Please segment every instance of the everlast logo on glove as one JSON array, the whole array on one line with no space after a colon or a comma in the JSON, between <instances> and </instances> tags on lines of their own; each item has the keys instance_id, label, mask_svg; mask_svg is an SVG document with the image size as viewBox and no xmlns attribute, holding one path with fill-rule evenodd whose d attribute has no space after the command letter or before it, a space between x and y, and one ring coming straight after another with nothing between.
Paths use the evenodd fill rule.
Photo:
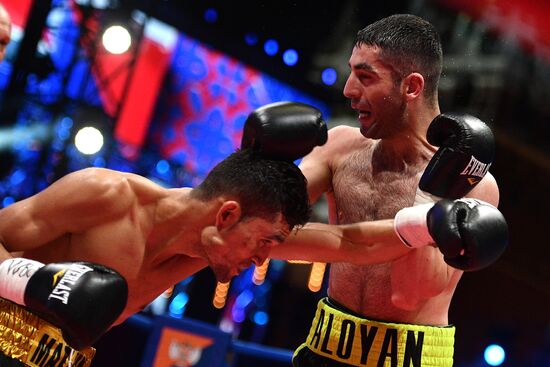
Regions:
<instances>
[{"instance_id":1,"label":"everlast logo on glove","mask_svg":"<svg viewBox=\"0 0 550 367\"><path fill-rule=\"evenodd\" d=\"M429 144L439 147L429 162L419 182L419 189L441 198L457 199L464 196L474 188L488 172L490 166L493 160L495 147L494 138L491 130L484 122L473 116L458 114L441 114L432 121L428 129L426 137Z\"/></svg>"},{"instance_id":2,"label":"everlast logo on glove","mask_svg":"<svg viewBox=\"0 0 550 367\"><path fill-rule=\"evenodd\" d=\"M478 160L472 155L469 162L464 169L460 174L462 175L479 177L481 179L486 175L489 170L491 163L486 164ZM480 181L472 178L468 178L468 180L472 185Z\"/></svg>"},{"instance_id":3,"label":"everlast logo on glove","mask_svg":"<svg viewBox=\"0 0 550 367\"><path fill-rule=\"evenodd\" d=\"M64 304L68 304L68 299L72 288L70 287L78 281L81 276L90 271L93 271L93 269L87 266L79 264L72 264L68 269L64 269L53 275L53 285L55 286L49 296L48 299L54 298L55 299L61 300Z\"/></svg>"}]
</instances>

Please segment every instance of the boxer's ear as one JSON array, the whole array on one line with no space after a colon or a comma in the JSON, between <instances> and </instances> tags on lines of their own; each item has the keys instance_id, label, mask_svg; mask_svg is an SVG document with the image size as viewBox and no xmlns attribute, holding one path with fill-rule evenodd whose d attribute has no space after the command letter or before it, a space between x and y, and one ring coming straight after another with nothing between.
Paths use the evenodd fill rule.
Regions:
<instances>
[{"instance_id":1,"label":"boxer's ear","mask_svg":"<svg viewBox=\"0 0 550 367\"><path fill-rule=\"evenodd\" d=\"M403 83L405 96L407 100L412 100L418 98L423 93L424 89L425 82L424 81L424 77L419 73L411 73L403 79Z\"/></svg>"},{"instance_id":2,"label":"boxer's ear","mask_svg":"<svg viewBox=\"0 0 550 367\"><path fill-rule=\"evenodd\" d=\"M216 215L216 226L219 230L226 229L234 225L240 220L242 213L240 204L238 202L231 200L222 203Z\"/></svg>"}]
</instances>

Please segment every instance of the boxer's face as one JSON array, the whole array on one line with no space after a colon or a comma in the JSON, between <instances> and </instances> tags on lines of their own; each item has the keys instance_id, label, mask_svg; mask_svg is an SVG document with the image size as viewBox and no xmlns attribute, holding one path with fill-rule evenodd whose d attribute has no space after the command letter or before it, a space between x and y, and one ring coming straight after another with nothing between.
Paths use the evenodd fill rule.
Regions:
<instances>
[{"instance_id":1,"label":"boxer's face","mask_svg":"<svg viewBox=\"0 0 550 367\"><path fill-rule=\"evenodd\" d=\"M354 48L349 60L350 72L343 93L351 102L351 107L358 112L358 119L361 133L366 137L376 139L389 138L402 127L403 123L406 103L403 94L401 82L397 85L394 78L393 67L381 59L379 47L363 45Z\"/></svg>"},{"instance_id":2,"label":"boxer's face","mask_svg":"<svg viewBox=\"0 0 550 367\"><path fill-rule=\"evenodd\" d=\"M227 282L233 277L249 267L253 264L258 266L262 264L269 255L270 249L284 241L289 233L288 225L280 213L272 221L257 217L247 218L239 221L230 227L220 230L219 237L222 243L216 246L210 247L207 256L207 260L211 268L214 272L218 281L223 282Z\"/></svg>"}]
</instances>

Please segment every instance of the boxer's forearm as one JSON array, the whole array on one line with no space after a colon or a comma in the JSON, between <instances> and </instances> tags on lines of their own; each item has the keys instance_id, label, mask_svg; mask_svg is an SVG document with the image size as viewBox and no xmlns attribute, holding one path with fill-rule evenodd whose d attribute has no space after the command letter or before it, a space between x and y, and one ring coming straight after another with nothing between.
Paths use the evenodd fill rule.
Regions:
<instances>
[{"instance_id":1,"label":"boxer's forearm","mask_svg":"<svg viewBox=\"0 0 550 367\"><path fill-rule=\"evenodd\" d=\"M273 248L269 257L278 259L301 260L332 263L337 262L346 262L358 264L367 264L387 262L393 260L406 254L410 249L404 245L394 231L393 226L393 219L365 222L346 225L331 225L319 223L309 223L304 227L292 232L285 242Z\"/></svg>"}]
</instances>

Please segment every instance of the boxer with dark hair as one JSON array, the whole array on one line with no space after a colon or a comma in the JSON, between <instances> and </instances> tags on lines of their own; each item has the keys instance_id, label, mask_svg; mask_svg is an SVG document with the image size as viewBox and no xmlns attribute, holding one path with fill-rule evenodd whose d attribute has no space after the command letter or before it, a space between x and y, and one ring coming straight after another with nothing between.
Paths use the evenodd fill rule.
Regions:
<instances>
[{"instance_id":1,"label":"boxer with dark hair","mask_svg":"<svg viewBox=\"0 0 550 367\"><path fill-rule=\"evenodd\" d=\"M67 365L76 361L81 365L88 365L93 355L90 345L113 324L118 324L147 305L167 288L206 267L210 266L219 281L226 282L252 264L261 265L273 250L274 256L291 259L303 256L324 262L341 261L371 263L392 259L413 251L402 243L417 247L431 245L444 235L455 238L454 246L472 247L470 240L457 237L456 228L463 225L462 219L452 215L459 203L447 203L444 207L445 215L430 219L444 203L436 203L432 209L409 212L400 223L389 220L352 226L310 225L300 228L308 221L310 210L305 177L293 161L326 141L326 127L318 110L311 106L293 103L280 103L263 107L251 113L246 123L242 147L214 167L202 183L195 188L164 188L139 175L96 168L90 168L68 174L43 191L0 210L0 296L0 316L8 326L0 335L0 350L7 365ZM437 238L433 229L444 225L450 228ZM383 238L378 240L376 228ZM288 134L281 134L281 125Z\"/></svg>"},{"instance_id":2,"label":"boxer with dark hair","mask_svg":"<svg viewBox=\"0 0 550 367\"><path fill-rule=\"evenodd\" d=\"M92 345L111 325L119 323L143 308L169 287L208 266L212 269L219 281L226 282L252 264L260 265L267 257L271 247L284 241L292 229L306 223L310 212L304 176L293 162L286 159L267 159L250 149L236 151L213 168L203 182L195 188L166 189L138 175L105 169L89 168L71 173L55 182L43 191L0 210L0 298L0 318L4 327L0 332L1 365L64 365L78 361L78 365L88 365L93 355Z\"/></svg>"},{"instance_id":3,"label":"boxer with dark hair","mask_svg":"<svg viewBox=\"0 0 550 367\"><path fill-rule=\"evenodd\" d=\"M449 324L448 311L456 287L464 270L476 270L489 264L503 252L506 242L506 228L498 209L499 193L495 178L488 172L492 159L492 135L486 125L468 115L441 114L438 101L438 83L442 67L442 51L439 34L432 24L415 15L397 14L376 21L358 32L349 62L350 71L343 92L357 113L359 128L337 126L329 130L327 143L315 149L302 160L300 167L308 181L308 192L312 203L326 192L331 223L352 225L358 222L395 218L395 228L400 237L413 248L406 253L378 264L334 263L330 266L328 298L320 302L307 341L295 352L294 365L299 366L452 366L455 328ZM445 197L455 199L465 196L478 200L443 201L437 204L412 205ZM432 246L415 247L429 242L431 237L439 244L439 249ZM427 232L426 221L431 222ZM379 251L395 251L388 248ZM439 198L430 197L427 192Z\"/></svg>"}]
</instances>

